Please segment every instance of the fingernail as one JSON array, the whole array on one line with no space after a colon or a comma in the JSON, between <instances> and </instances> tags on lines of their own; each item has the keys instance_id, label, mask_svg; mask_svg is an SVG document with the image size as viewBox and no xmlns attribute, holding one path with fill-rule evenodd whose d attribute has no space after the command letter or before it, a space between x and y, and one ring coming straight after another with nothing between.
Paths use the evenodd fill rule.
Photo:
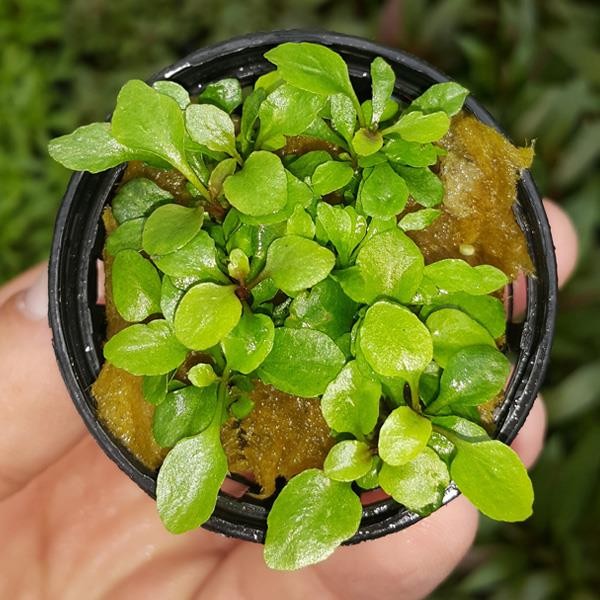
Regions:
<instances>
[{"instance_id":1,"label":"fingernail","mask_svg":"<svg viewBox=\"0 0 600 600\"><path fill-rule=\"evenodd\" d=\"M19 304L24 315L31 320L39 320L47 318L48 306L48 276L47 271L45 268L38 278L29 289L23 293L22 300Z\"/></svg>"}]
</instances>

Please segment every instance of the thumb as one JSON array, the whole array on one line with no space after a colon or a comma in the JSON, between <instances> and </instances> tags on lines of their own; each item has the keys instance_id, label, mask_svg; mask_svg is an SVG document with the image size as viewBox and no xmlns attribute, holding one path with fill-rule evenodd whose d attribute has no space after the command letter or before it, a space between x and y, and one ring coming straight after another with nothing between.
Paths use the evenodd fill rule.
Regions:
<instances>
[{"instance_id":1,"label":"thumb","mask_svg":"<svg viewBox=\"0 0 600 600\"><path fill-rule=\"evenodd\" d=\"M0 501L22 488L34 477L58 459L80 439L84 432L84 426L70 400L58 371L51 343L51 332L47 323L47 266L43 264L0 289L0 421L2 428L0 439Z\"/></svg>"}]
</instances>

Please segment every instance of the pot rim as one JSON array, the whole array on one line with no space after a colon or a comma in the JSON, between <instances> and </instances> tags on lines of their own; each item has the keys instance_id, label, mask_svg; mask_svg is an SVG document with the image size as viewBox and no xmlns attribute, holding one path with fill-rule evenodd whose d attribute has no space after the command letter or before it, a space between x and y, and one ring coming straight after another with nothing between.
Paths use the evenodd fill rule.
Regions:
<instances>
[{"instance_id":1,"label":"pot rim","mask_svg":"<svg viewBox=\"0 0 600 600\"><path fill-rule=\"evenodd\" d=\"M89 377L100 370L102 358L97 351L102 341L97 329L102 327L90 306L89 298L95 298L95 260L99 255L98 222L101 210L123 171L122 166L94 175L82 172L75 173L71 178L57 216L49 265L49 318L58 365L73 402L89 430L108 457L149 495L155 497L156 477L118 443L96 417L93 399L89 390ZM519 355L497 418L496 439L510 444L524 422L539 390L548 364L556 311L557 283L554 250L548 221L538 192L529 171L524 170L519 185L515 216L528 241L530 255L534 263L536 275L527 277L527 309L522 331L512 331L519 341ZM395 71L408 71L426 87L434 83L452 80L424 61L400 50L390 48L358 37L326 31L304 30L282 30L248 34L197 50L154 75L148 82L164 79L177 81L194 93L203 84L227 75L217 75L223 59L236 59L242 63L245 54L259 51L262 56L269 48L284 42L310 41L329 46L342 53L346 62L353 58L358 61L381 56L390 62ZM268 503L233 498L220 491L215 511L203 528L237 538L257 542L264 542ZM377 538L409 526L422 518L389 499L363 507L363 517L358 531L346 544ZM480 120L505 134L487 110L470 93L464 107ZM261 73L258 63L238 65L239 76L256 78ZM419 95L419 85L406 83L401 90L397 79L395 93ZM76 206L83 197L95 209L86 215L78 214ZM207 74L198 82L195 70L212 66L216 76L211 79ZM445 492L444 505L460 494L452 483ZM354 77L368 77L367 71L353 64L349 69ZM82 257L73 245L78 239L85 252Z\"/></svg>"}]
</instances>

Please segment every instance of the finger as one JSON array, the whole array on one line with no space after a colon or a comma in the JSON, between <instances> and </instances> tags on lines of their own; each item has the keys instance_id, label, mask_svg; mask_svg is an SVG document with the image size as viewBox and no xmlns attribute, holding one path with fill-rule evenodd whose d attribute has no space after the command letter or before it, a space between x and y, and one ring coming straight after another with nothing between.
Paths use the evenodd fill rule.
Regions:
<instances>
[{"instance_id":1,"label":"finger","mask_svg":"<svg viewBox=\"0 0 600 600\"><path fill-rule=\"evenodd\" d=\"M544 199L544 206L550 226L556 254L558 286L562 287L571 277L576 267L578 255L578 239L575 227L567 213L557 204L549 199ZM525 277L520 277L514 286L513 293L513 308L515 315L521 315L526 309L526 292Z\"/></svg>"},{"instance_id":2,"label":"finger","mask_svg":"<svg viewBox=\"0 0 600 600\"><path fill-rule=\"evenodd\" d=\"M531 468L534 465L542 450L545 435L547 418L545 406L542 398L538 396L534 403L528 416L524 424L512 444L512 448L516 451L527 468Z\"/></svg>"},{"instance_id":3,"label":"finger","mask_svg":"<svg viewBox=\"0 0 600 600\"><path fill-rule=\"evenodd\" d=\"M3 427L0 439L0 501L17 491L74 445L84 432L84 427L67 394L57 367L51 344L51 333L47 323L47 267L43 265L7 285L11 294L0 307L0 421ZM22 288L29 283L28 289ZM3 290L5 298L8 293Z\"/></svg>"}]
</instances>

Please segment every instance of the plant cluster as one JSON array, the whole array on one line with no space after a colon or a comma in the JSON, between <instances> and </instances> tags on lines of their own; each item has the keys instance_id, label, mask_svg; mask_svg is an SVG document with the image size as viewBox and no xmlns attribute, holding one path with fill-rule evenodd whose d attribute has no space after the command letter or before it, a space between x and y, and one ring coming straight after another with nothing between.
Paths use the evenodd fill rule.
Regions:
<instances>
[{"instance_id":1,"label":"plant cluster","mask_svg":"<svg viewBox=\"0 0 600 600\"><path fill-rule=\"evenodd\" d=\"M323 416L336 440L321 469L309 469L292 478L278 495L269 514L264 558L272 568L295 569L322 560L358 530L362 513L360 490L380 487L408 509L425 516L440 506L451 480L485 515L512 522L529 517L533 497L530 481L516 454L481 428L477 407L502 395L510 364L498 347L505 325L504 308L496 293L509 282L505 274L490 265L471 266L463 260L447 259L426 265L421 251L405 232L425 228L439 216L444 187L432 168L445 151L437 143L446 133L469 92L454 82L434 85L405 108L393 99L395 73L381 57L371 64L372 98L359 102L343 59L327 47L306 43L286 43L265 53L275 68L247 91L233 78L208 84L193 102L184 88L167 80L150 85L134 80L122 87L111 122L90 124L51 142L50 155L69 168L98 172L134 159L182 173L195 200L185 207L151 181L140 177L123 185L113 199L112 210L118 226L106 239L106 251L113 261L111 279L113 304L130 325L108 340L103 351L108 362L143 379L144 398L156 406L152 431L158 444L170 449L157 477L157 508L166 527L177 534L197 527L209 519L229 467L220 439L221 424L230 416L243 420L252 409L251 390L256 379L292 395L320 398ZM288 151L288 140L298 137L319 141L319 148L298 155ZM180 369L192 353L205 358L182 375Z\"/></svg>"}]
</instances>

